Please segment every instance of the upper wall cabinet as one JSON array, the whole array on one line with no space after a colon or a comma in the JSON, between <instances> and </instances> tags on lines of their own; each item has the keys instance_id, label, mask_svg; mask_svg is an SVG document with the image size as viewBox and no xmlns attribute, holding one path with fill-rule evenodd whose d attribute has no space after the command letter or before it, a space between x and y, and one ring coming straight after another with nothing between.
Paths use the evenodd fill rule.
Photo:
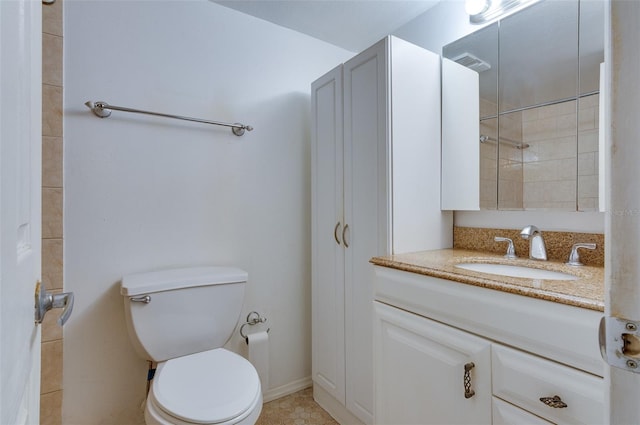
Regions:
<instances>
[{"instance_id":1,"label":"upper wall cabinet","mask_svg":"<svg viewBox=\"0 0 640 425\"><path fill-rule=\"evenodd\" d=\"M479 188L478 179L480 162L479 157L479 144L469 144L467 140L474 140L478 137L479 129L477 118L481 112L478 102L469 100L468 93L477 93L479 86L478 74L472 70L448 59L442 59L442 91L447 95L442 97L442 139L448 142L442 144L442 164L455 164L455 167L442 167L441 194L441 205L443 210L452 210L475 209L469 207L479 205ZM458 125L459 119L469 125Z\"/></svg>"},{"instance_id":2,"label":"upper wall cabinet","mask_svg":"<svg viewBox=\"0 0 640 425\"><path fill-rule=\"evenodd\" d=\"M449 189L443 186L443 209L470 210L537 210L598 211L603 183L599 177L599 143L600 63L604 61L604 2L580 0L548 1L538 3L443 47L443 57L478 73L479 89L465 94L467 103L478 104L479 114L473 115L465 108L446 108L445 103L460 96L460 83L448 84L446 70L443 64L443 156L447 145L456 146L457 156L443 157L443 176L455 176L451 187L477 187L478 196L465 196L466 203L446 204ZM479 123L479 131L460 140L461 130L446 128L453 125L475 131ZM461 155L475 156L477 151L478 173L469 167L470 158L463 159ZM465 181L455 181L456 177Z\"/></svg>"}]
</instances>

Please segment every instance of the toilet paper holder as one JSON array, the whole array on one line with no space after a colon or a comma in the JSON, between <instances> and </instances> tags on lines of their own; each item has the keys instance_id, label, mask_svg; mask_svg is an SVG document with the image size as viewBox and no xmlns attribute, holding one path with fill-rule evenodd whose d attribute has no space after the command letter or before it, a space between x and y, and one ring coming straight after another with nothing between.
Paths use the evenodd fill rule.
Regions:
<instances>
[{"instance_id":1,"label":"toilet paper holder","mask_svg":"<svg viewBox=\"0 0 640 425\"><path fill-rule=\"evenodd\" d=\"M252 326L257 324L266 322L267 318L261 316L257 311L252 311L247 315L246 322L241 325L239 333L245 340L248 345L248 336L245 334L244 329L247 325ZM268 327L267 332L271 331Z\"/></svg>"}]
</instances>

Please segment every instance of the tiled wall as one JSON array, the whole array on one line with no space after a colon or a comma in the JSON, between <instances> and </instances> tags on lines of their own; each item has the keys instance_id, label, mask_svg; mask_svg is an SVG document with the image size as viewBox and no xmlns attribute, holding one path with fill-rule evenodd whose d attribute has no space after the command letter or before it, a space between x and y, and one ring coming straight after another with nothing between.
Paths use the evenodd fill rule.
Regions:
<instances>
[{"instance_id":1,"label":"tiled wall","mask_svg":"<svg viewBox=\"0 0 640 425\"><path fill-rule=\"evenodd\" d=\"M498 150L497 143L491 141L480 144L480 208L494 211L497 207L497 180L498 176L497 171L497 160ZM481 120L480 125L480 134L497 140L497 118L488 119Z\"/></svg>"},{"instance_id":2,"label":"tiled wall","mask_svg":"<svg viewBox=\"0 0 640 425\"><path fill-rule=\"evenodd\" d=\"M525 210L548 209L576 211L576 197L579 211L596 211L598 206L598 137L599 117L598 113L599 95L595 94L580 98L578 115L576 116L576 100L526 110L500 116L500 137L529 144L527 149L517 149L506 143L500 144L497 174L497 195L496 190L496 144L482 144L480 154L481 158L480 175L481 184L480 195L481 209L496 209L496 202L500 210ZM487 119L480 122L481 133L495 138L496 119Z\"/></svg>"},{"instance_id":3,"label":"tiled wall","mask_svg":"<svg viewBox=\"0 0 640 425\"><path fill-rule=\"evenodd\" d=\"M579 99L578 126L578 209L581 211L598 211L599 197L599 99L599 94L589 96Z\"/></svg>"},{"instance_id":4,"label":"tiled wall","mask_svg":"<svg viewBox=\"0 0 640 425\"><path fill-rule=\"evenodd\" d=\"M63 289L63 181L62 164L63 140L62 107L63 79L62 74L63 50L62 0L58 0L52 5L43 5L42 48L43 53L42 92L42 128L42 280L48 289L60 293ZM41 402L40 420L43 425L61 424L63 335L62 330L56 323L59 314L58 310L49 313L45 318L42 329Z\"/></svg>"},{"instance_id":5,"label":"tiled wall","mask_svg":"<svg viewBox=\"0 0 640 425\"><path fill-rule=\"evenodd\" d=\"M576 188L577 166L576 154L577 150L576 139L577 132L576 101L569 101L561 103L527 110L523 112L523 141L531 146L523 151L524 157L524 209L543 209L548 208L570 210L576 210Z\"/></svg>"},{"instance_id":6,"label":"tiled wall","mask_svg":"<svg viewBox=\"0 0 640 425\"><path fill-rule=\"evenodd\" d=\"M523 159L522 150L518 149L512 144L508 140L518 143L522 142L522 112L516 112L511 114L501 115L499 120L501 144L499 150L496 141L498 137L498 118L485 118L480 121L480 134L491 139L480 145L480 205L481 209L521 210L523 206ZM497 107L494 103L481 99L480 104L481 116L488 117L495 116L497 112Z\"/></svg>"},{"instance_id":7,"label":"tiled wall","mask_svg":"<svg viewBox=\"0 0 640 425\"><path fill-rule=\"evenodd\" d=\"M522 112L516 112L499 116L499 134L500 138L498 170L498 208L501 210L523 210L523 150L517 148L514 144L520 144L522 140Z\"/></svg>"}]
</instances>

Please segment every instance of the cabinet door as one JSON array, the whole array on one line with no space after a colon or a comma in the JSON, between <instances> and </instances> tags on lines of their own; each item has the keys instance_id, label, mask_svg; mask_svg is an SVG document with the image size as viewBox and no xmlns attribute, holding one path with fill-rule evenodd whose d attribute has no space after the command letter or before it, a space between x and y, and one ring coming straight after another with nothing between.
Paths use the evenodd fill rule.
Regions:
<instances>
[{"instance_id":1,"label":"cabinet door","mask_svg":"<svg viewBox=\"0 0 640 425\"><path fill-rule=\"evenodd\" d=\"M346 342L346 407L364 423L371 423L373 408L373 389L372 336L373 268L369 262L373 256L387 254L387 190L385 178L386 131L387 68L385 58L386 38L344 64L344 74L345 210L345 219L349 227L345 235L345 322Z\"/></svg>"},{"instance_id":2,"label":"cabinet door","mask_svg":"<svg viewBox=\"0 0 640 425\"><path fill-rule=\"evenodd\" d=\"M479 210L480 202L480 170L479 87L479 80L478 73L448 59L442 59L442 157L441 206L442 210Z\"/></svg>"},{"instance_id":3,"label":"cabinet door","mask_svg":"<svg viewBox=\"0 0 640 425\"><path fill-rule=\"evenodd\" d=\"M390 99L389 103L391 120L389 120L391 139L389 147L392 153L387 157L391 195L387 199L393 206L389 208L392 218L392 254L447 248L452 246L453 217L450 211L442 212L438 201L441 196L439 183L441 178L441 95L440 56L434 53L395 37L390 37Z\"/></svg>"},{"instance_id":4,"label":"cabinet door","mask_svg":"<svg viewBox=\"0 0 640 425\"><path fill-rule=\"evenodd\" d=\"M341 403L345 404L344 291L344 250L342 246L343 212L343 152L342 67L339 66L312 84L312 346L312 374L314 382L321 386Z\"/></svg>"},{"instance_id":5,"label":"cabinet door","mask_svg":"<svg viewBox=\"0 0 640 425\"><path fill-rule=\"evenodd\" d=\"M375 424L491 424L491 346L489 341L431 320L375 301L374 305L375 359ZM475 392L470 398L465 397L465 386ZM465 377L465 366L471 363L475 365Z\"/></svg>"}]
</instances>

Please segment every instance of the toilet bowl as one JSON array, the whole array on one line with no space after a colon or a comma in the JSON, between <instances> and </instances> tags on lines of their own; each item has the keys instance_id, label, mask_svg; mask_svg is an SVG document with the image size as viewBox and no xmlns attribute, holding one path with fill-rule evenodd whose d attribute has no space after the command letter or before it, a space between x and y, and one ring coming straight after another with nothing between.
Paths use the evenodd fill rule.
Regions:
<instances>
[{"instance_id":1,"label":"toilet bowl","mask_svg":"<svg viewBox=\"0 0 640 425\"><path fill-rule=\"evenodd\" d=\"M262 391L259 377L253 365L243 357L224 348L237 324L243 303L244 285L248 277L246 272L233 267L200 267L132 274L122 277L121 293L124 297L126 322L130 338L140 357L157 362L157 367L145 405L145 420L147 424L161 425L180 424L254 425L262 410Z\"/></svg>"},{"instance_id":2,"label":"toilet bowl","mask_svg":"<svg viewBox=\"0 0 640 425\"><path fill-rule=\"evenodd\" d=\"M249 424L253 425L260 414L262 406L262 396L259 378L253 366L244 358L223 348L213 350L173 359L159 364L148 396L145 411L145 420L147 424L161 425L176 424Z\"/></svg>"}]
</instances>

